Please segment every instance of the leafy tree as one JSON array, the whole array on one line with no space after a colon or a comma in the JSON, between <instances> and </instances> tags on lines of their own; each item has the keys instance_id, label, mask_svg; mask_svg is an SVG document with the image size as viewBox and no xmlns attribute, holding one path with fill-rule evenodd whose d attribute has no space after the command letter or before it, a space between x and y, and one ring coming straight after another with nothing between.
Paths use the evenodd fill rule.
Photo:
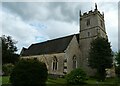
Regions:
<instances>
[{"instance_id":1,"label":"leafy tree","mask_svg":"<svg viewBox=\"0 0 120 86\"><path fill-rule=\"evenodd\" d=\"M14 67L14 65L10 63L8 64L4 64L2 67L3 75L5 76L9 76L11 74L12 70Z\"/></svg>"},{"instance_id":2,"label":"leafy tree","mask_svg":"<svg viewBox=\"0 0 120 86\"><path fill-rule=\"evenodd\" d=\"M116 73L119 78L120 76L120 49L116 56L117 65L116 66Z\"/></svg>"},{"instance_id":3,"label":"leafy tree","mask_svg":"<svg viewBox=\"0 0 120 86\"><path fill-rule=\"evenodd\" d=\"M91 42L91 45L88 59L89 65L90 67L96 69L97 73L97 79L100 80L104 81L105 79L106 73L105 69L107 68L111 68L112 66L113 60L112 56L113 58L111 47L109 41L108 43L108 39L103 38L99 37L97 38Z\"/></svg>"},{"instance_id":4,"label":"leafy tree","mask_svg":"<svg viewBox=\"0 0 120 86\"><path fill-rule=\"evenodd\" d=\"M46 63L43 63L36 59L21 59L15 66L10 76L10 81L12 84L12 86L44 86L47 79L48 74L46 65L44 64Z\"/></svg>"},{"instance_id":5,"label":"leafy tree","mask_svg":"<svg viewBox=\"0 0 120 86\"><path fill-rule=\"evenodd\" d=\"M0 37L2 42L2 64L10 63L14 63L13 64L17 61L18 61L19 57L18 59L19 55L15 53L17 51L17 47L15 46L16 42L16 41L13 40L11 36L7 36L3 35L4 36Z\"/></svg>"}]
</instances>

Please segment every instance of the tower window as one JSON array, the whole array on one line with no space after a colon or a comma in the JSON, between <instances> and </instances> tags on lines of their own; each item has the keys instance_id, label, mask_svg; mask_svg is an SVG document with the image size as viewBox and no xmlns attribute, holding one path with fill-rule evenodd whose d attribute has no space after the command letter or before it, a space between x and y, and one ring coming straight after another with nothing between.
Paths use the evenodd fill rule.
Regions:
<instances>
[{"instance_id":1,"label":"tower window","mask_svg":"<svg viewBox=\"0 0 120 86\"><path fill-rule=\"evenodd\" d=\"M57 68L58 62L56 57L57 56L53 57L53 63L52 61L53 69L53 70L57 70Z\"/></svg>"},{"instance_id":2,"label":"tower window","mask_svg":"<svg viewBox=\"0 0 120 86\"><path fill-rule=\"evenodd\" d=\"M90 36L90 32L88 32L88 38Z\"/></svg>"},{"instance_id":3,"label":"tower window","mask_svg":"<svg viewBox=\"0 0 120 86\"><path fill-rule=\"evenodd\" d=\"M90 19L87 19L86 25L89 26L90 24Z\"/></svg>"}]
</instances>

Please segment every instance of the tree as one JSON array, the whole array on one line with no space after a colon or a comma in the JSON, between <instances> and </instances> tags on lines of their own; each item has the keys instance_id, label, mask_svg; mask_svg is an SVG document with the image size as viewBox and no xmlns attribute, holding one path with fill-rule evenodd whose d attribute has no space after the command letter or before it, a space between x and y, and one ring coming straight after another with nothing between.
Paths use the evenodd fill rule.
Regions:
<instances>
[{"instance_id":1,"label":"tree","mask_svg":"<svg viewBox=\"0 0 120 86\"><path fill-rule=\"evenodd\" d=\"M43 63L36 59L21 59L15 66L10 76L10 81L12 84L12 86L44 86L46 81L47 81L48 71L46 66L45 63Z\"/></svg>"},{"instance_id":2,"label":"tree","mask_svg":"<svg viewBox=\"0 0 120 86\"><path fill-rule=\"evenodd\" d=\"M120 66L120 49L116 56L117 66Z\"/></svg>"},{"instance_id":3,"label":"tree","mask_svg":"<svg viewBox=\"0 0 120 86\"><path fill-rule=\"evenodd\" d=\"M14 65L10 63L8 64L4 64L2 67L3 75L6 76L10 76L11 73L13 68L14 68Z\"/></svg>"},{"instance_id":4,"label":"tree","mask_svg":"<svg viewBox=\"0 0 120 86\"><path fill-rule=\"evenodd\" d=\"M19 55L15 53L17 51L17 47L15 46L16 42L16 41L13 40L11 36L7 36L3 35L1 38L2 44L2 64L10 63L14 63L13 64L17 61L18 61L19 57L18 59Z\"/></svg>"},{"instance_id":5,"label":"tree","mask_svg":"<svg viewBox=\"0 0 120 86\"><path fill-rule=\"evenodd\" d=\"M103 38L99 37L97 38L91 42L90 52L89 53L88 62L90 67L96 69L97 73L96 71L97 75L97 79L100 80L104 81L105 79L106 73L105 69L107 68L111 68L112 66L113 60L112 56L113 58L111 47L109 41L108 43L108 39Z\"/></svg>"},{"instance_id":6,"label":"tree","mask_svg":"<svg viewBox=\"0 0 120 86\"><path fill-rule=\"evenodd\" d=\"M116 68L116 73L119 78L120 76L120 49L119 51L116 55L116 59L117 63Z\"/></svg>"}]
</instances>

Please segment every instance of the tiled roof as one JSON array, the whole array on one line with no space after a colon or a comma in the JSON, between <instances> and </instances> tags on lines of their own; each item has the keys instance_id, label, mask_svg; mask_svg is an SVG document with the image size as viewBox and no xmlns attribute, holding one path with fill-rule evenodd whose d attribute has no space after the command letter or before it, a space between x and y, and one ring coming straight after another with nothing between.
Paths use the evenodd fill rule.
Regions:
<instances>
[{"instance_id":1,"label":"tiled roof","mask_svg":"<svg viewBox=\"0 0 120 86\"><path fill-rule=\"evenodd\" d=\"M70 36L63 37L51 40L46 41L44 42L33 44L27 49L23 48L21 52L21 56L25 56L38 55L46 54L59 53L64 52L64 51L67 47L72 39L74 35L70 35ZM77 41L79 39L79 35L77 33L76 35Z\"/></svg>"}]
</instances>

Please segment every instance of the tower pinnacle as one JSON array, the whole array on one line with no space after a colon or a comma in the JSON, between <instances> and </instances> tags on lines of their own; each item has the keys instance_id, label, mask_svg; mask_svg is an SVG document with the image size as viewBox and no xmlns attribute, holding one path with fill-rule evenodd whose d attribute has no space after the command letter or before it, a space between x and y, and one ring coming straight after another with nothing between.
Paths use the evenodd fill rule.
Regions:
<instances>
[{"instance_id":1,"label":"tower pinnacle","mask_svg":"<svg viewBox=\"0 0 120 86\"><path fill-rule=\"evenodd\" d=\"M97 10L97 4L95 2L95 10Z\"/></svg>"},{"instance_id":2,"label":"tower pinnacle","mask_svg":"<svg viewBox=\"0 0 120 86\"><path fill-rule=\"evenodd\" d=\"M81 17L81 11L80 9L79 14Z\"/></svg>"}]
</instances>

